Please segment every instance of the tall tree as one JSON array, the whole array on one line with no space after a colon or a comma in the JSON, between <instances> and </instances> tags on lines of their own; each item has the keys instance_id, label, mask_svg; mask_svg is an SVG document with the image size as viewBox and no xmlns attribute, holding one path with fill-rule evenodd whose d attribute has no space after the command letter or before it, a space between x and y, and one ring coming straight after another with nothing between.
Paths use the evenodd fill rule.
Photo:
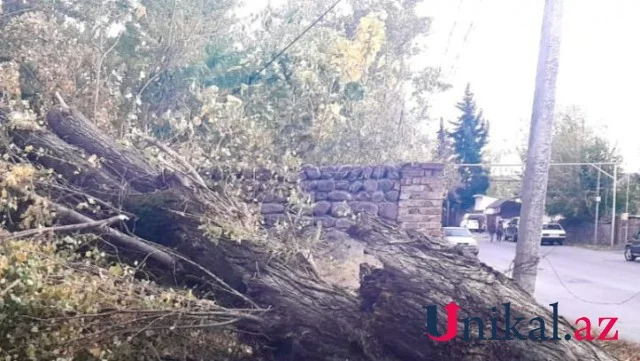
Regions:
<instances>
[{"instance_id":1,"label":"tall tree","mask_svg":"<svg viewBox=\"0 0 640 361\"><path fill-rule=\"evenodd\" d=\"M550 168L546 199L546 213L553 215L559 215L569 222L592 222L595 215L595 201L597 185L598 171L593 166L559 166ZM604 138L594 129L586 125L586 119L579 109L574 108L560 113L557 118L562 120L555 126L552 139L551 162L556 163L621 163L622 159L615 147ZM612 188L612 179L601 174L600 187L601 193ZM605 171L613 175L613 166L607 165L599 165ZM600 205L600 215L605 215L607 205L603 201ZM624 200L624 192L619 192L618 201ZM618 211L624 209L624 202L618 205Z\"/></svg>"},{"instance_id":2,"label":"tall tree","mask_svg":"<svg viewBox=\"0 0 640 361\"><path fill-rule=\"evenodd\" d=\"M383 0L347 0L331 11L298 41L293 41L312 22L327 10L328 3L308 0L288 0L276 5L271 5L255 16L263 22L256 31L238 33L225 41L242 50L233 62L215 61L217 76L211 83L222 89L221 94L230 93L242 100L246 119L271 129L278 152L290 150L306 163L360 163L406 161L430 158L432 145L423 129L427 120L425 98L445 87L433 68L413 69L410 60L418 52L417 40L428 35L430 20L417 14L415 1ZM219 44L220 51L213 54L215 58L228 57L229 44ZM230 87L227 83L230 69L241 75L247 69L251 76L234 76ZM275 62L269 62L283 47L294 42ZM253 73L266 64L271 64L259 74Z\"/></svg>"},{"instance_id":3,"label":"tall tree","mask_svg":"<svg viewBox=\"0 0 640 361\"><path fill-rule=\"evenodd\" d=\"M478 110L474 97L469 85L466 86L463 100L456 106L462 113L458 120L452 123L454 127L454 131L448 134L451 140L454 153L458 164L478 164L482 163L485 145L487 145L489 127L488 123L482 116L482 111ZM484 194L489 187L489 181L488 172L484 167L478 166L464 166L459 168L460 181L461 185L456 191L457 202L460 209L465 210L473 206L474 201L473 196L476 194Z\"/></svg>"}]
</instances>

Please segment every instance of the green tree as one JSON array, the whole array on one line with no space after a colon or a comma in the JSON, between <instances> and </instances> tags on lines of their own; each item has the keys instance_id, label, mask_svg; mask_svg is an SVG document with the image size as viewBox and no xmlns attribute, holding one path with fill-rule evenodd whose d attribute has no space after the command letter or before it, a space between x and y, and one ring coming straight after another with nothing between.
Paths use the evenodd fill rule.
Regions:
<instances>
[{"instance_id":1,"label":"green tree","mask_svg":"<svg viewBox=\"0 0 640 361\"><path fill-rule=\"evenodd\" d=\"M308 163L361 163L423 160L432 158L430 136L423 131L427 119L425 97L446 87L431 68L411 69L410 59L420 50L414 41L427 35L430 21L415 14L416 2L397 1L347 0L325 17L275 61L257 75L256 70L264 67L283 47L291 42L315 19L326 10L327 3L306 0L289 0L278 6L269 6L251 20L260 26L247 34L240 32L218 44L215 52L210 52L207 66L216 72L207 82L242 100L246 116L270 129L279 152L290 151ZM414 92L406 92L410 86Z\"/></svg>"},{"instance_id":2,"label":"green tree","mask_svg":"<svg viewBox=\"0 0 640 361\"><path fill-rule=\"evenodd\" d=\"M458 120L452 123L454 130L449 134L457 164L479 164L483 162L484 149L487 144L489 127L488 123L482 116L482 112L478 110L474 97L469 85L466 86L463 100L456 106L462 113ZM474 202L473 196L477 194L485 194L489 186L489 179L488 172L484 167L478 166L464 166L459 168L460 182L461 186L456 189L456 201L461 210L466 210L473 206Z\"/></svg>"},{"instance_id":3,"label":"green tree","mask_svg":"<svg viewBox=\"0 0 640 361\"><path fill-rule=\"evenodd\" d=\"M309 163L363 163L429 160L432 156L431 137L425 131L429 95L446 87L432 67L415 68L410 60L421 50L416 41L428 35L430 20L417 14L415 1L387 0L345 0L275 60L270 61L327 9L328 3L309 0L288 0L279 5L270 5L248 19L237 18L238 0L140 1L121 1L91 0L71 3L47 0L31 0L25 9L13 9L0 20L0 58L15 59L24 74L35 74L36 91L22 87L22 98L36 94L39 101L33 108L48 109L57 91L68 103L76 105L100 127L118 135L125 142L136 141L134 135L141 132L154 134L194 163L208 169L222 162L238 167Z\"/></svg>"},{"instance_id":4,"label":"green tree","mask_svg":"<svg viewBox=\"0 0 640 361\"><path fill-rule=\"evenodd\" d=\"M546 210L549 215L559 215L569 222L579 222L592 221L595 215L595 201L598 178L598 170L592 166L554 166L550 168L547 192ZM553 134L551 162L556 163L621 163L622 159L617 150L609 141L597 133L597 131L586 124L586 116L577 108L570 108L559 114ZM611 178L601 173L600 180L600 185L602 201L600 205L600 214L604 215L611 212L610 205L605 204L604 195L607 191L612 189L613 182ZM619 191L617 199L617 211L623 210L624 205L624 193ZM608 173L613 175L613 165L599 165L601 169ZM618 166L618 174L623 173L622 169Z\"/></svg>"}]
</instances>

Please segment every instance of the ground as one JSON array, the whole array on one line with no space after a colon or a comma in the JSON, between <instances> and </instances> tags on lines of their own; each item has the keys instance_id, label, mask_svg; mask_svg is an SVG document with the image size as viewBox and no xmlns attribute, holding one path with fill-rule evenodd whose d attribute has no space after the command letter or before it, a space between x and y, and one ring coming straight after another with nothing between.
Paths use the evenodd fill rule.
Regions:
<instances>
[{"instance_id":1,"label":"ground","mask_svg":"<svg viewBox=\"0 0 640 361\"><path fill-rule=\"evenodd\" d=\"M584 315L597 323L598 317L618 317L617 328L621 339L636 342L640 342L640 261L625 262L622 251L601 251L569 246L542 246L541 251L542 260L539 265L535 297L544 306L558 301L560 314L572 321ZM508 270L515 254L515 242L490 242L481 236L479 258L487 264L501 271Z\"/></svg>"}]
</instances>

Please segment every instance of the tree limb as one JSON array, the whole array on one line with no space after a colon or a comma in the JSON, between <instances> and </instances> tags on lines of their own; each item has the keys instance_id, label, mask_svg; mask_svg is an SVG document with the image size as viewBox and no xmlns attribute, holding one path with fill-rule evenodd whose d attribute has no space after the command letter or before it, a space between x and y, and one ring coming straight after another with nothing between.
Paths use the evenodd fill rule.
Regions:
<instances>
[{"instance_id":1,"label":"tree limb","mask_svg":"<svg viewBox=\"0 0 640 361\"><path fill-rule=\"evenodd\" d=\"M147 163L142 156L118 144L111 138L105 137L103 133L79 111L73 108L54 107L46 116L47 123L56 135L66 143L83 149L90 154L98 155L103 160L103 166L113 175L124 180L139 192L152 192L163 186L158 182L159 172Z\"/></svg>"},{"instance_id":2,"label":"tree limb","mask_svg":"<svg viewBox=\"0 0 640 361\"><path fill-rule=\"evenodd\" d=\"M109 237L116 246L135 251L146 255L170 269L181 268L174 257L143 239L127 235L109 227L100 227L101 233ZM97 221L64 206L51 201L34 193L27 193L32 198L50 206L59 216L80 224L94 224L98 222L104 226L105 221ZM26 194L24 190L14 188L13 190ZM123 216L120 215L114 218L121 220ZM93 228L97 227L94 225Z\"/></svg>"},{"instance_id":3,"label":"tree limb","mask_svg":"<svg viewBox=\"0 0 640 361\"><path fill-rule=\"evenodd\" d=\"M157 139L147 135L143 134L138 134L142 139L156 146L163 151L180 163L189 173L199 185L205 188L208 188L204 180L188 161L182 157L177 153L162 143Z\"/></svg>"},{"instance_id":4,"label":"tree limb","mask_svg":"<svg viewBox=\"0 0 640 361\"><path fill-rule=\"evenodd\" d=\"M124 234L112 228L107 227L102 230L104 234L110 237L117 246L140 252L170 268L168 269L173 269L178 266L175 258L143 239ZM78 222L88 223L93 221L92 219L68 208L52 202L47 201L51 207L57 211L61 215Z\"/></svg>"},{"instance_id":5,"label":"tree limb","mask_svg":"<svg viewBox=\"0 0 640 361\"><path fill-rule=\"evenodd\" d=\"M55 92L55 95L59 103L63 108L68 109L69 107L62 96L61 96L59 92Z\"/></svg>"},{"instance_id":6,"label":"tree limb","mask_svg":"<svg viewBox=\"0 0 640 361\"><path fill-rule=\"evenodd\" d=\"M74 224L59 226L46 227L35 229L31 229L10 234L6 236L0 236L0 242L12 239L25 238L49 232L69 232L110 226L110 225L120 221L124 221L128 220L128 217L123 215L119 215L107 219Z\"/></svg>"},{"instance_id":7,"label":"tree limb","mask_svg":"<svg viewBox=\"0 0 640 361\"><path fill-rule=\"evenodd\" d=\"M110 52L115 49L116 46L119 42L121 37L124 31L119 34L114 42L109 49L100 56L97 67L96 74L96 82L93 109L93 113L94 119L97 115L97 111L99 99L101 81L102 69L104 61ZM101 31L101 44L103 36ZM102 51L102 48L99 49Z\"/></svg>"},{"instance_id":8,"label":"tree limb","mask_svg":"<svg viewBox=\"0 0 640 361\"><path fill-rule=\"evenodd\" d=\"M1 291L0 292L0 297L4 296L6 294L20 283L21 279L16 279L6 288Z\"/></svg>"}]
</instances>

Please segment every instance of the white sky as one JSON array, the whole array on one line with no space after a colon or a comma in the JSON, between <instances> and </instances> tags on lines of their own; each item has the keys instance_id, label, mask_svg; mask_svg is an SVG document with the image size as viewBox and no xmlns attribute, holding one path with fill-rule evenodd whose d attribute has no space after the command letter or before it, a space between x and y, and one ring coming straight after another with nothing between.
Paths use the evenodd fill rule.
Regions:
<instances>
[{"instance_id":1,"label":"white sky","mask_svg":"<svg viewBox=\"0 0 640 361\"><path fill-rule=\"evenodd\" d=\"M490 149L504 156L500 162L519 162L513 151L521 142L529 126L544 0L423 0L420 10L422 14L433 18L432 33L427 39L428 50L416 60L423 64L442 67L443 79L455 86L452 90L433 97L431 115L435 120L442 116L447 120L454 119L458 114L454 105L462 96L465 85L470 82L479 104L491 125ZM640 118L640 112L635 111L634 100L639 99L636 89L640 82L640 47L634 45L640 32L640 22L636 19L640 12L640 0L565 0L563 24L563 34L557 94L557 107L578 106L582 108L589 121L619 147L629 170L640 171ZM268 0L249 0L251 10L259 9Z\"/></svg>"},{"instance_id":2,"label":"white sky","mask_svg":"<svg viewBox=\"0 0 640 361\"><path fill-rule=\"evenodd\" d=\"M460 99L466 82L470 83L480 106L491 123L491 148L504 154L514 147L514 137L521 141L522 132L528 130L532 103L543 6L544 0L425 0L421 9L424 14L433 17L434 22L428 50L421 60L430 65L445 64L442 75L456 87L447 93L434 97L431 116L450 119L458 115L453 105ZM578 106L582 108L589 121L619 147L630 170L640 170L640 143L638 139L640 123L633 105L637 93L635 84L640 84L640 48L633 45L640 31L640 23L635 19L640 13L640 0L564 0L563 33L557 93L557 107ZM472 29L465 43L462 39L472 23ZM449 49L442 62L447 44ZM448 40L453 27L453 36Z\"/></svg>"}]
</instances>

